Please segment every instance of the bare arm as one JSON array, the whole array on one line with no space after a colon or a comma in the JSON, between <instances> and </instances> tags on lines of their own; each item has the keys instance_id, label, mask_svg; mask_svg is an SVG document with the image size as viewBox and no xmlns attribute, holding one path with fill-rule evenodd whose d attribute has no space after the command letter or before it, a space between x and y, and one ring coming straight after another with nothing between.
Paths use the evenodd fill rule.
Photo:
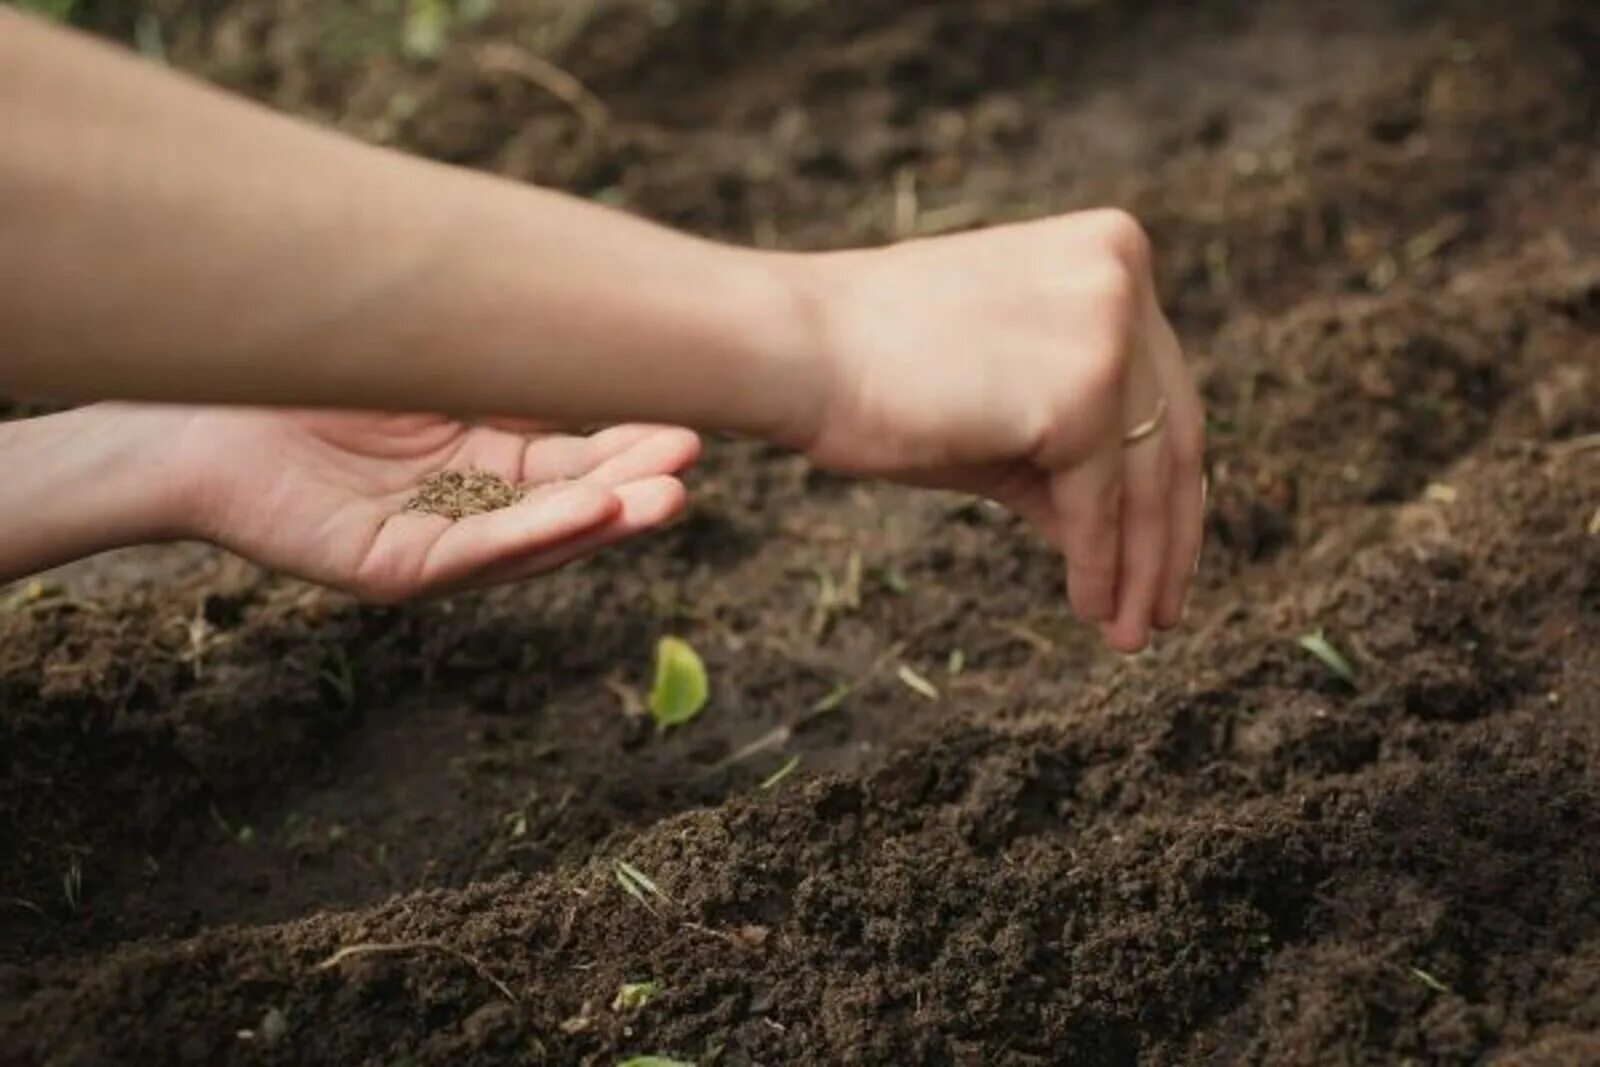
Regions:
<instances>
[{"instance_id":1,"label":"bare arm","mask_svg":"<svg viewBox=\"0 0 1600 1067\"><path fill-rule=\"evenodd\" d=\"M558 421L645 420L748 433L798 448L829 468L991 496L1016 510L1064 553L1072 605L1121 648L1134 650L1181 615L1201 537L1203 419L1198 395L1154 289L1150 245L1136 222L1118 211L1088 212L879 250L807 256L766 254L703 242L568 197L409 158L302 124L0 8L0 391L32 396L311 405L534 416ZM681 486L629 507L605 486L582 519L635 530L677 507ZM662 453L634 472L670 477L679 460ZM570 509L549 517L551 531L579 522Z\"/></svg>"},{"instance_id":2,"label":"bare arm","mask_svg":"<svg viewBox=\"0 0 1600 1067\"><path fill-rule=\"evenodd\" d=\"M5 392L62 399L120 398L332 405L525 414L563 420L647 419L779 436L810 391L799 302L769 257L703 242L571 198L371 147L283 116L6 9L0 11L0 383Z\"/></svg>"}]
</instances>

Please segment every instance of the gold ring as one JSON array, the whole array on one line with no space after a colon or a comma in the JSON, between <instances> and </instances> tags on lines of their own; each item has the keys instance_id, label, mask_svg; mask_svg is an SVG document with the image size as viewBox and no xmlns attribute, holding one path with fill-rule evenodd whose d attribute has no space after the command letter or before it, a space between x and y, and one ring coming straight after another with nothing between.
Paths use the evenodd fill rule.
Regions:
<instances>
[{"instance_id":1,"label":"gold ring","mask_svg":"<svg viewBox=\"0 0 1600 1067\"><path fill-rule=\"evenodd\" d=\"M1160 430L1164 424L1167 415L1168 407L1166 398L1162 397L1158 402L1156 409L1152 416L1128 431L1123 440L1124 447L1130 447L1152 436Z\"/></svg>"}]
</instances>

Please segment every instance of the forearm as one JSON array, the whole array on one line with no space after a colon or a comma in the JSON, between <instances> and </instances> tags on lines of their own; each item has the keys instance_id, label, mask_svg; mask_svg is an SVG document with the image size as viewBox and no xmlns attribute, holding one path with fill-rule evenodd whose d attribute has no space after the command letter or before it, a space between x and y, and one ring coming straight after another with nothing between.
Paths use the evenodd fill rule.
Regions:
<instances>
[{"instance_id":1,"label":"forearm","mask_svg":"<svg viewBox=\"0 0 1600 1067\"><path fill-rule=\"evenodd\" d=\"M60 399L119 398L372 407L529 415L559 420L650 419L785 438L808 419L816 402L806 309L775 258L696 240L571 198L401 156L306 126L0 8L0 291L0 390Z\"/></svg>"},{"instance_id":2,"label":"forearm","mask_svg":"<svg viewBox=\"0 0 1600 1067\"><path fill-rule=\"evenodd\" d=\"M184 536L185 488L177 474L166 467L159 423L169 415L158 409L134 409L105 405L49 416L0 424L0 462L7 474L0 482L0 513L12 517L0 534L0 583L111 548Z\"/></svg>"}]
</instances>

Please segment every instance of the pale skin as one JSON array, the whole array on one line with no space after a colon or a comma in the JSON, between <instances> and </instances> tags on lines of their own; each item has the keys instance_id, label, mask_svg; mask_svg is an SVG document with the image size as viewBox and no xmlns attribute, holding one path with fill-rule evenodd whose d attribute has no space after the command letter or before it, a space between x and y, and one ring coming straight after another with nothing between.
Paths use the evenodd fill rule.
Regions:
<instances>
[{"instance_id":1,"label":"pale skin","mask_svg":"<svg viewBox=\"0 0 1600 1067\"><path fill-rule=\"evenodd\" d=\"M1200 546L1203 504L1201 403L1154 289L1149 242L1127 214L1102 210L881 249L805 255L750 251L692 238L576 199L366 146L274 113L3 8L0 12L0 394L95 404L61 415L0 426L1 510L27 522L0 535L0 581L120 544L202 537L279 570L375 599L394 600L528 577L672 520L687 504L679 474L698 457L698 431L730 431L794 448L828 469L983 495L1014 509L1063 553L1072 607L1125 652L1181 620ZM520 505L455 523L402 510L417 482L439 468L483 467L534 487ZM532 428L621 423L588 438ZM1161 411L1158 430L1129 444L1128 433Z\"/></svg>"}]
</instances>

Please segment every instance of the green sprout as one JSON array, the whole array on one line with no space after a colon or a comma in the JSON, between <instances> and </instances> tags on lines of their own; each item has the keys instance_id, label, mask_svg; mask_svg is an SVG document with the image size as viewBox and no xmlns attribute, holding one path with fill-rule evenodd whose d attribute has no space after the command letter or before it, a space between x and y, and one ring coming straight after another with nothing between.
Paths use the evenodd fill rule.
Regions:
<instances>
[{"instance_id":1,"label":"green sprout","mask_svg":"<svg viewBox=\"0 0 1600 1067\"><path fill-rule=\"evenodd\" d=\"M407 7L402 29L402 50L408 58L426 60L437 59L448 44L454 13L450 5L444 0L411 0Z\"/></svg>"},{"instance_id":2,"label":"green sprout","mask_svg":"<svg viewBox=\"0 0 1600 1067\"><path fill-rule=\"evenodd\" d=\"M341 707L346 711L353 710L356 702L356 683L354 669L347 652L343 646L334 646L329 656L329 665L322 668L319 677L333 689L340 702Z\"/></svg>"},{"instance_id":3,"label":"green sprout","mask_svg":"<svg viewBox=\"0 0 1600 1067\"><path fill-rule=\"evenodd\" d=\"M802 758L798 755L792 755L776 770L760 783L760 790L767 791L773 789L796 770L800 764Z\"/></svg>"},{"instance_id":4,"label":"green sprout","mask_svg":"<svg viewBox=\"0 0 1600 1067\"><path fill-rule=\"evenodd\" d=\"M612 1004L613 1012L634 1011L642 1008L658 995L660 988L659 983L654 980L634 983L626 983L621 986Z\"/></svg>"},{"instance_id":5,"label":"green sprout","mask_svg":"<svg viewBox=\"0 0 1600 1067\"><path fill-rule=\"evenodd\" d=\"M62 879L63 896L71 911L77 912L81 909L83 900L83 875L81 863L78 858L74 856L70 860Z\"/></svg>"},{"instance_id":6,"label":"green sprout","mask_svg":"<svg viewBox=\"0 0 1600 1067\"><path fill-rule=\"evenodd\" d=\"M860 683L842 680L837 682L825 695L817 700L810 709L814 713L825 713L836 709L857 689Z\"/></svg>"},{"instance_id":7,"label":"green sprout","mask_svg":"<svg viewBox=\"0 0 1600 1067\"><path fill-rule=\"evenodd\" d=\"M641 1055L630 1057L619 1062L617 1067L697 1067L694 1063L656 1055Z\"/></svg>"},{"instance_id":8,"label":"green sprout","mask_svg":"<svg viewBox=\"0 0 1600 1067\"><path fill-rule=\"evenodd\" d=\"M1432 974L1420 968L1414 966L1408 968L1409 974L1420 983L1434 992L1448 995L1454 993L1449 987Z\"/></svg>"},{"instance_id":9,"label":"green sprout","mask_svg":"<svg viewBox=\"0 0 1600 1067\"><path fill-rule=\"evenodd\" d=\"M624 860L615 860L614 874L620 887L654 915L657 911L651 902L653 899L670 904L675 903L650 877L633 865Z\"/></svg>"},{"instance_id":10,"label":"green sprout","mask_svg":"<svg viewBox=\"0 0 1600 1067\"><path fill-rule=\"evenodd\" d=\"M663 637L657 644L655 676L648 703L651 714L660 729L682 725L694 719L704 708L709 696L709 684L703 661L686 641L673 637Z\"/></svg>"},{"instance_id":11,"label":"green sprout","mask_svg":"<svg viewBox=\"0 0 1600 1067\"><path fill-rule=\"evenodd\" d=\"M1348 659L1329 642L1322 631L1318 630L1301 636L1297 642L1300 647L1318 659L1333 673L1352 687L1357 685L1356 674Z\"/></svg>"},{"instance_id":12,"label":"green sprout","mask_svg":"<svg viewBox=\"0 0 1600 1067\"><path fill-rule=\"evenodd\" d=\"M255 833L254 828L247 824L234 825L223 816L217 805L213 802L209 809L211 817L216 826L227 836L240 845L249 845L255 840Z\"/></svg>"},{"instance_id":13,"label":"green sprout","mask_svg":"<svg viewBox=\"0 0 1600 1067\"><path fill-rule=\"evenodd\" d=\"M909 592L910 584L902 570L894 565L887 565L881 570L880 577L882 582L894 595L903 596Z\"/></svg>"}]
</instances>

